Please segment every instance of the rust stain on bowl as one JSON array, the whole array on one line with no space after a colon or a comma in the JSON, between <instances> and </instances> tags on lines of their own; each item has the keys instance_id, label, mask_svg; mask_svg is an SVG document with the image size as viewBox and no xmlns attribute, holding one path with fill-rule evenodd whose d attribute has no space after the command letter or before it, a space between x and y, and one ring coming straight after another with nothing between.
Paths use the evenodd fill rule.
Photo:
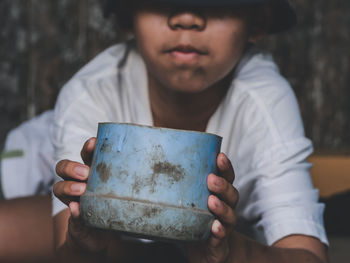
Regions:
<instances>
[{"instance_id":1,"label":"rust stain on bowl","mask_svg":"<svg viewBox=\"0 0 350 263\"><path fill-rule=\"evenodd\" d=\"M100 178L102 182L107 182L110 177L112 176L111 169L110 165L107 166L104 162L102 162L97 165L96 170L98 172L99 178Z\"/></svg>"},{"instance_id":2,"label":"rust stain on bowl","mask_svg":"<svg viewBox=\"0 0 350 263\"><path fill-rule=\"evenodd\" d=\"M166 161L162 162L158 162L154 164L152 168L154 174L164 174L168 176L170 180L171 183L178 182L184 178L185 171L181 165L175 165L170 163Z\"/></svg>"},{"instance_id":3,"label":"rust stain on bowl","mask_svg":"<svg viewBox=\"0 0 350 263\"><path fill-rule=\"evenodd\" d=\"M107 138L105 138L102 145L101 144L100 153L106 152L107 153L108 153L112 151L112 145L109 143Z\"/></svg>"},{"instance_id":4,"label":"rust stain on bowl","mask_svg":"<svg viewBox=\"0 0 350 263\"><path fill-rule=\"evenodd\" d=\"M152 217L157 215L161 213L161 209L157 207L149 207L145 206L143 209L142 214L143 212L143 217L145 217L152 218Z\"/></svg>"},{"instance_id":5,"label":"rust stain on bowl","mask_svg":"<svg viewBox=\"0 0 350 263\"><path fill-rule=\"evenodd\" d=\"M205 179L208 173L216 171L215 157L219 151L221 139L216 136L176 130L158 130L151 127L144 128L132 125L106 124L99 124L96 153L93 160L91 179L88 183L88 190L81 198L82 216L86 225L104 229L111 229L132 235L155 239L194 241L204 241L210 234L210 229L215 216L207 209L207 198L210 194L206 186Z\"/></svg>"},{"instance_id":6,"label":"rust stain on bowl","mask_svg":"<svg viewBox=\"0 0 350 263\"><path fill-rule=\"evenodd\" d=\"M136 175L136 172L134 175L134 181L131 186L132 188L133 193L138 194L140 193L141 187L142 189L145 185L144 179L143 178Z\"/></svg>"}]
</instances>

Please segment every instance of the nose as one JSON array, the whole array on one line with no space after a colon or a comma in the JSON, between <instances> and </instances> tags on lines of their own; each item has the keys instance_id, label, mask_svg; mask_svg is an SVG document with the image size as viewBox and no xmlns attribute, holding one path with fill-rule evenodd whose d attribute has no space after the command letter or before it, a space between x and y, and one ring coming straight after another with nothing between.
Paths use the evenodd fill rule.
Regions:
<instances>
[{"instance_id":1,"label":"nose","mask_svg":"<svg viewBox=\"0 0 350 263\"><path fill-rule=\"evenodd\" d=\"M178 11L170 15L168 21L169 27L173 30L183 29L184 30L190 30L201 31L205 29L206 25L206 18L201 15L195 12L188 10L184 11Z\"/></svg>"}]
</instances>

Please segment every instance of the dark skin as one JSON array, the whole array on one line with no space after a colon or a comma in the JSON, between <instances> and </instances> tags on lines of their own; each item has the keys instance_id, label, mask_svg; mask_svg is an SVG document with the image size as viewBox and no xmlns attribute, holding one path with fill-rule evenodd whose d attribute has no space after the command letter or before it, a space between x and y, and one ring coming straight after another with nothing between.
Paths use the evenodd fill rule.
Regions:
<instances>
[{"instance_id":1,"label":"dark skin","mask_svg":"<svg viewBox=\"0 0 350 263\"><path fill-rule=\"evenodd\" d=\"M231 183L235 179L231 164L226 162L227 158L222 153L218 157L218 166L221 172L221 178L211 174L208 178L208 187L215 195L209 196L208 205L211 210L224 223L212 227L212 236L203 244L187 244L187 256L190 262L312 262L319 263L328 261L324 248L316 238L299 235L294 235L286 237L277 242L271 247L264 246L234 231L236 220L234 213L234 207L237 202L238 194ZM117 234L100 230L85 227L79 217L79 204L73 200L75 196L80 196L85 190L85 181L87 177L75 171L76 167L88 168L78 163L63 160L57 164L57 173L66 179L69 177L83 182L79 183L75 181L64 181L55 185L54 193L69 205L69 211L65 210L55 217L58 222L64 219L68 224L56 224L56 233L64 233L60 236L56 236L59 262L98 262L112 260L116 262L184 262L184 256L178 248L170 244L156 243L152 245L121 241ZM92 138L83 146L82 157L89 166L96 139ZM74 184L82 186L80 190L71 191ZM217 206L216 200L220 201L221 205ZM170 258L174 261L169 261L169 254ZM248 255L245 251L250 251Z\"/></svg>"},{"instance_id":2,"label":"dark skin","mask_svg":"<svg viewBox=\"0 0 350 263\"><path fill-rule=\"evenodd\" d=\"M119 259L128 259L137 255L144 259L154 260L155 255L162 261L166 260L170 252L175 254L177 259L183 257L176 247L161 243L149 245L126 242L121 242L117 235L103 231L84 227L79 217L79 203L72 201L74 196L79 196L85 191L86 183L78 183L81 187L82 192L76 191L72 191L72 185L77 184L75 181L63 181L56 184L54 188L55 194L61 198L66 204L69 204L71 214L70 218L67 211L61 213L58 217L69 219L68 228L65 233L67 234L56 239L61 250L61 255L70 259L74 256L66 251L77 251L78 256L80 251L91 251L96 254L109 248L112 247L113 255ZM232 165L223 153L218 156L217 164L220 171L220 177L213 174L208 175L208 182L209 190L216 194L209 197L208 204L212 212L222 219L223 225L216 223L213 224L212 235L205 244L199 245L187 245L188 253L192 258L203 257L202 251L206 251L206 258L216 257L225 258L228 256L228 235L233 229L236 222L236 218L233 212L233 208L236 204L238 200L238 195L232 184L234 177ZM85 179L74 171L77 166L81 166L81 164L64 160L57 164L57 173L62 177L67 179L68 177L85 182L87 177ZM95 146L96 139L92 137L84 146L82 153L82 157L86 165L90 165L93 150ZM95 258L88 256L86 260L90 260L95 263ZM167 254L160 247L166 247ZM116 254L116 250L121 252ZM64 225L60 227L68 227Z\"/></svg>"},{"instance_id":3,"label":"dark skin","mask_svg":"<svg viewBox=\"0 0 350 263\"><path fill-rule=\"evenodd\" d=\"M0 240L0 262L16 262L20 263L33 262L49 262L52 258L54 250L53 237L53 225L51 213L51 196L34 196L32 197L20 198L9 200L4 200L0 201L0 231L1 235Z\"/></svg>"},{"instance_id":4,"label":"dark skin","mask_svg":"<svg viewBox=\"0 0 350 263\"><path fill-rule=\"evenodd\" d=\"M150 99L154 123L157 126L204 131L209 119L226 93L225 86L218 85L234 69L248 42L253 41L263 34L251 36L247 32L247 25L244 16L232 14L223 9L215 11L215 16L209 9L205 14L186 9L171 14L167 10L147 8L137 11L134 17L134 31L138 48L146 64L148 76ZM199 262L203 263L216 262L311 262L316 263L327 262L325 246L316 238L300 235L292 235L283 238L271 246L265 246L240 234L235 231L236 219L235 209L238 199L238 191L233 187L234 173L231 163L224 154L220 154L217 159L219 174L209 174L207 182L208 188L212 193L208 199L208 207L217 218L212 225L210 238L204 243L196 244L185 244L185 253L190 262ZM99 258L111 256L108 249L113 248L113 256L123 262L140 262L134 256L139 254L142 261L151 262L158 259L163 262L168 262L170 258L182 263L181 254L173 245L163 259L161 242L151 245L138 245L120 240L118 236L98 230L85 227L79 219L79 204L76 199L84 193L92 154L95 144L95 139L90 139L84 146L81 153L85 165L67 160L60 161L56 166L57 174L66 180L56 184L54 188L55 195L69 206L69 210L63 211L55 217L56 246L63 262L99 262ZM200 52L188 52L184 47L196 48Z\"/></svg>"},{"instance_id":5,"label":"dark skin","mask_svg":"<svg viewBox=\"0 0 350 263\"><path fill-rule=\"evenodd\" d=\"M156 83L152 83L154 80L150 78L149 93L152 98L151 103L154 125L158 127L167 127L188 130L205 131L208 122L211 117L226 94L234 72L232 71L230 74L214 86L206 90L199 94L195 93L189 94L181 92L177 92L170 89L161 88Z\"/></svg>"}]
</instances>

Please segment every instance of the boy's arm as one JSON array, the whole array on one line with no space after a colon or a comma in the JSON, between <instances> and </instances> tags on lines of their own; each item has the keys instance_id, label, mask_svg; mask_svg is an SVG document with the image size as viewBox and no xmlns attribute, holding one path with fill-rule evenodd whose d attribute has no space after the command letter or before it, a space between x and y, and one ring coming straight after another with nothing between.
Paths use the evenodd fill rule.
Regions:
<instances>
[{"instance_id":1,"label":"boy's arm","mask_svg":"<svg viewBox=\"0 0 350 263\"><path fill-rule=\"evenodd\" d=\"M67 160L61 160L56 167L56 173L66 180L59 182L54 185L54 192L57 197L69 207L54 217L54 232L56 247L56 262L72 262L77 263L82 262L86 263L93 262L109 262L109 258L117 262L185 262L182 251L176 246L158 242L148 244L123 240L114 232L100 230L87 227L80 221L79 214L79 203L75 200L85 192L86 185L85 183L89 172L83 173L81 168L88 167L81 164ZM85 163L89 166L91 159L93 150L95 146L95 138L86 142L82 151L82 157ZM81 171L76 174L76 168Z\"/></svg>"},{"instance_id":2,"label":"boy's arm","mask_svg":"<svg viewBox=\"0 0 350 263\"><path fill-rule=\"evenodd\" d=\"M54 236L55 248L59 248L60 247L64 244L68 227L68 220L70 215L68 209L66 209L64 210L53 217Z\"/></svg>"},{"instance_id":3,"label":"boy's arm","mask_svg":"<svg viewBox=\"0 0 350 263\"><path fill-rule=\"evenodd\" d=\"M327 249L325 245L316 238L310 236L300 235L290 235L276 242L276 243L272 246L277 248L292 249L304 249L312 253L318 257L323 262L328 262Z\"/></svg>"},{"instance_id":4,"label":"boy's arm","mask_svg":"<svg viewBox=\"0 0 350 263\"><path fill-rule=\"evenodd\" d=\"M86 227L81 224L80 219L71 214L71 212L76 213L74 206L73 208L67 209L61 212L54 217L54 226L56 254L56 262L72 262L77 263L82 262L86 263L105 262L109 262L109 255L108 251L110 247L113 251L113 256L118 262L123 262L122 258L127 252L128 248L122 244L115 234L96 229Z\"/></svg>"},{"instance_id":5,"label":"boy's arm","mask_svg":"<svg viewBox=\"0 0 350 263\"><path fill-rule=\"evenodd\" d=\"M326 250L325 246L317 239L312 237L300 235L291 235L280 240L271 246L265 246L236 232L233 232L231 237L230 244L231 246L230 255L227 262L238 262L242 263L247 262L271 263L275 262L284 263L294 262L304 263L302 262L313 263L324 263L328 262Z\"/></svg>"},{"instance_id":6,"label":"boy's arm","mask_svg":"<svg viewBox=\"0 0 350 263\"><path fill-rule=\"evenodd\" d=\"M99 262L97 263L108 262L133 262L137 263L142 262L152 262L156 263L161 262L176 263L178 262L185 263L184 255L181 251L180 248L172 244L160 242L146 243L131 241L120 240L116 234L110 233L108 245L105 249L97 251L93 251L86 249L82 249L71 244L67 235L70 213L68 209L56 215L54 219L55 231L58 235L56 235L56 244L58 244L58 248L56 252L56 262L69 262L80 263L78 262L90 263Z\"/></svg>"},{"instance_id":7,"label":"boy's arm","mask_svg":"<svg viewBox=\"0 0 350 263\"><path fill-rule=\"evenodd\" d=\"M88 253L82 250L80 250L69 245L66 241L70 214L69 209L65 209L54 217L53 221L56 256L55 258L56 262L77 262L75 263L84 262L89 263L100 262L104 262L98 258L98 253Z\"/></svg>"},{"instance_id":8,"label":"boy's arm","mask_svg":"<svg viewBox=\"0 0 350 263\"><path fill-rule=\"evenodd\" d=\"M32 196L30 197L20 198L8 200L0 200L0 262L50 262L53 255L53 236L51 210L51 200L50 196Z\"/></svg>"},{"instance_id":9,"label":"boy's arm","mask_svg":"<svg viewBox=\"0 0 350 263\"><path fill-rule=\"evenodd\" d=\"M320 262L327 262L325 249L321 243L315 239L301 236L290 236L279 241L272 247L264 246L239 234L234 231L236 220L234 209L238 199L238 191L233 187L234 173L231 163L224 154L220 154L217 160L221 178L213 174L208 176L208 189L217 196L211 195L208 201L208 208L218 217L217 224L212 225L212 236L206 244L197 245L189 248L189 256L190 262L198 262L202 263L215 262ZM91 235L91 230L82 228L78 222L79 214L79 204L74 201L74 196L80 196L85 190L86 184L81 182L82 177L74 172L75 168L81 167L81 164L65 160L58 163L56 170L61 177L69 180L58 183L54 186L55 195L70 206L70 218L68 211L55 219L56 237L59 246L58 253L63 262L70 262L77 256L83 260L84 256L89 255L88 251L92 251L91 256L87 257L90 262L101 262L99 252L107 247L105 238L100 239L98 235ZM137 246L123 242L112 242L108 244L112 246L118 256L141 256L147 263L147 258L153 257L158 250L157 246ZM95 138L85 143L82 153L83 160L88 160L95 146ZM74 239L78 242L78 248L82 246L86 249L76 249ZM73 191L72 185L83 187L78 190L76 186ZM68 178L79 179L79 182L70 180ZM69 221L67 229L67 220L69 216Z\"/></svg>"},{"instance_id":10,"label":"boy's arm","mask_svg":"<svg viewBox=\"0 0 350 263\"><path fill-rule=\"evenodd\" d=\"M229 160L224 154L220 154L217 161L220 177L213 175L208 176L208 187L211 192L221 198L217 201L222 205L216 206L209 197L208 204L209 209L214 213L217 218L218 223L217 227L212 226L212 235L205 244L197 246L189 246L188 249L190 262L196 262L205 263L209 262L216 263L229 262L250 263L255 262L262 263L267 262L271 263L276 262L293 262L323 263L327 262L327 255L325 246L317 239L310 236L302 235L291 235L281 239L271 246L265 246L235 231L236 221L235 208L238 198L238 193L232 185L235 176L232 165Z\"/></svg>"}]
</instances>

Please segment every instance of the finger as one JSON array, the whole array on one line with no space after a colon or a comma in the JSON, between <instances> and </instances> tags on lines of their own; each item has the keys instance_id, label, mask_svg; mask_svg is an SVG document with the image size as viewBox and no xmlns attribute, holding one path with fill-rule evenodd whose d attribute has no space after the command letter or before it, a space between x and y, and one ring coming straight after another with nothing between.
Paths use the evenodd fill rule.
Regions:
<instances>
[{"instance_id":1,"label":"finger","mask_svg":"<svg viewBox=\"0 0 350 263\"><path fill-rule=\"evenodd\" d=\"M107 247L112 235L102 230L92 228L85 225L81 217L79 217L79 203L75 202L70 202L69 207L71 213L71 217L69 218L68 231L68 237L67 241L68 245L74 249L79 249L79 250L83 249L88 251L95 252L101 251Z\"/></svg>"},{"instance_id":2,"label":"finger","mask_svg":"<svg viewBox=\"0 0 350 263\"><path fill-rule=\"evenodd\" d=\"M67 235L68 233L67 240L67 245L75 250L80 250L83 246L84 240L88 239L89 235L89 230L83 224L80 218L76 218L72 213L71 206L70 204L69 207L71 214L68 224L68 230ZM75 207L74 203L72 206Z\"/></svg>"},{"instance_id":3,"label":"finger","mask_svg":"<svg viewBox=\"0 0 350 263\"><path fill-rule=\"evenodd\" d=\"M214 195L210 195L208 199L208 206L211 211L223 225L228 232L232 229L233 229L237 222L237 218L235 214L233 209L224 202Z\"/></svg>"},{"instance_id":4,"label":"finger","mask_svg":"<svg viewBox=\"0 0 350 263\"><path fill-rule=\"evenodd\" d=\"M215 237L213 241L212 245L215 246L219 245L220 241L226 237L227 235L227 229L223 226L219 220L215 219L212 225L211 231L213 236Z\"/></svg>"},{"instance_id":5,"label":"finger","mask_svg":"<svg viewBox=\"0 0 350 263\"><path fill-rule=\"evenodd\" d=\"M213 175L215 174L210 174L207 179L207 183L208 187L209 190L216 195L223 201L233 208L235 207L237 203L239 198L239 194L236 188L230 183L223 178L219 176Z\"/></svg>"},{"instance_id":6,"label":"finger","mask_svg":"<svg viewBox=\"0 0 350 263\"><path fill-rule=\"evenodd\" d=\"M229 252L228 236L226 232L225 228L218 220L214 220L213 224L212 225L212 234L210 237L207 242L208 246L207 252L209 257L210 259L211 257L211 262L225 262L228 256Z\"/></svg>"},{"instance_id":7,"label":"finger","mask_svg":"<svg viewBox=\"0 0 350 263\"><path fill-rule=\"evenodd\" d=\"M67 205L72 201L76 201L78 196L79 198L86 190L86 184L81 182L69 181L60 181L54 185L53 190L54 193L57 198Z\"/></svg>"},{"instance_id":8,"label":"finger","mask_svg":"<svg viewBox=\"0 0 350 263\"><path fill-rule=\"evenodd\" d=\"M235 178L234 170L231 162L224 153L220 153L217 158L217 165L219 170L219 174L229 182L232 184Z\"/></svg>"},{"instance_id":9,"label":"finger","mask_svg":"<svg viewBox=\"0 0 350 263\"><path fill-rule=\"evenodd\" d=\"M216 238L215 236L211 235L209 239L207 240L205 244L205 248L203 248L201 243L191 243L187 245L188 257L188 262L197 262L199 258L203 258L203 256L204 256L206 260L205 262L214 262L212 263L221 262L226 262L229 254L229 249L228 242L223 239Z\"/></svg>"},{"instance_id":10,"label":"finger","mask_svg":"<svg viewBox=\"0 0 350 263\"><path fill-rule=\"evenodd\" d=\"M71 215L74 219L78 219L80 215L80 207L78 202L75 202L73 201L69 203L69 207Z\"/></svg>"},{"instance_id":11,"label":"finger","mask_svg":"<svg viewBox=\"0 0 350 263\"><path fill-rule=\"evenodd\" d=\"M69 160L62 160L57 163L56 168L56 172L60 177L64 179L73 180L86 181L89 175L89 167L80 163L71 161Z\"/></svg>"},{"instance_id":12,"label":"finger","mask_svg":"<svg viewBox=\"0 0 350 263\"><path fill-rule=\"evenodd\" d=\"M83 162L87 165L91 165L93 154L96 144L96 139L97 138L93 137L86 141L81 151L81 155Z\"/></svg>"}]
</instances>

